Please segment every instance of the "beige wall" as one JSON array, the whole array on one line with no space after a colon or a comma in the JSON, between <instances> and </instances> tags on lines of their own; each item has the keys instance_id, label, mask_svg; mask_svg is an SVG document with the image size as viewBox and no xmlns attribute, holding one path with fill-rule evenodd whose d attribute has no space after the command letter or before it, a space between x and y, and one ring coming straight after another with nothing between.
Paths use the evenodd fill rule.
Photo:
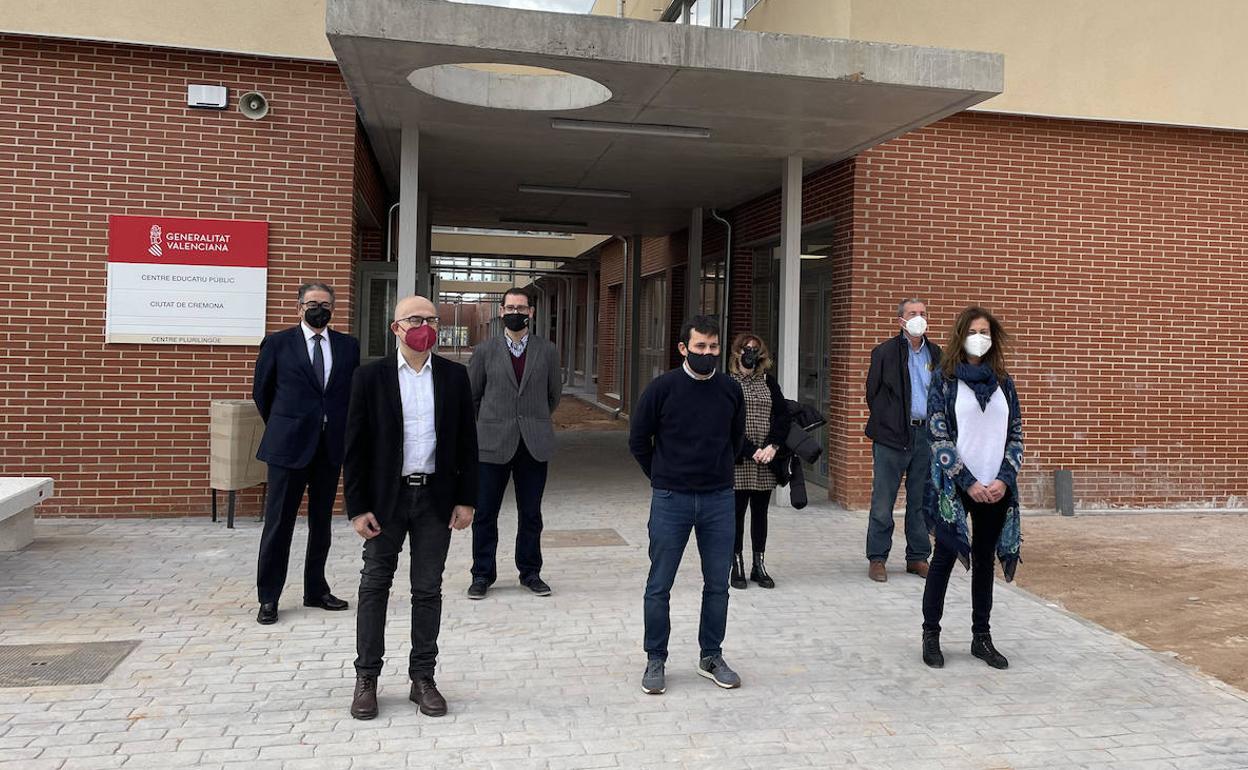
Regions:
<instances>
[{"instance_id":1,"label":"beige wall","mask_svg":"<svg viewBox=\"0 0 1248 770\"><path fill-rule=\"evenodd\" d=\"M764 0L751 13L743 27L750 29L999 52L1005 54L1005 93L974 108L988 111L1248 129L1248 90L1245 86L1248 69L1248 3L1243 0L1045 0Z\"/></svg>"},{"instance_id":2,"label":"beige wall","mask_svg":"<svg viewBox=\"0 0 1248 770\"><path fill-rule=\"evenodd\" d=\"M0 0L0 31L51 36L138 43L204 50L239 52L303 59L334 60L325 33L325 0Z\"/></svg>"},{"instance_id":3,"label":"beige wall","mask_svg":"<svg viewBox=\"0 0 1248 770\"><path fill-rule=\"evenodd\" d=\"M670 4L670 0L624 0L624 17L632 19L657 20ZM619 0L595 0L594 4L589 13L593 15L612 16L620 16L619 9Z\"/></svg>"}]
</instances>

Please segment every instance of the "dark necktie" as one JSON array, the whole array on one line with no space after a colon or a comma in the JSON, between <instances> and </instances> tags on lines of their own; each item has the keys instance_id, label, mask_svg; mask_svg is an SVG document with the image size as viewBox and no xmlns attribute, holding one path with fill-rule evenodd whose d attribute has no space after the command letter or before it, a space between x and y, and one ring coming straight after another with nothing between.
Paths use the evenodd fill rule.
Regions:
<instances>
[{"instance_id":1,"label":"dark necktie","mask_svg":"<svg viewBox=\"0 0 1248 770\"><path fill-rule=\"evenodd\" d=\"M321 344L323 337L321 334L315 334L312 338L314 342L314 349L312 365L318 388L324 391L325 383L325 364L324 353Z\"/></svg>"}]
</instances>

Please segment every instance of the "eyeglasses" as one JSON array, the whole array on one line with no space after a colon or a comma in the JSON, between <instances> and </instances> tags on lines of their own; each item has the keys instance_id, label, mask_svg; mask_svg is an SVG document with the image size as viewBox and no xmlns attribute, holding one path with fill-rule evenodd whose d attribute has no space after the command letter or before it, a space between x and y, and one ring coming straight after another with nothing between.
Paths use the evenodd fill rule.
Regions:
<instances>
[{"instance_id":1,"label":"eyeglasses","mask_svg":"<svg viewBox=\"0 0 1248 770\"><path fill-rule=\"evenodd\" d=\"M397 319L398 322L410 324L410 326L417 327L426 324L437 327L440 323L440 318L436 316L431 316L427 317L414 315L405 318Z\"/></svg>"},{"instance_id":2,"label":"eyeglasses","mask_svg":"<svg viewBox=\"0 0 1248 770\"><path fill-rule=\"evenodd\" d=\"M333 310L334 303L331 301L327 302L307 301L300 303L300 306L307 310L318 308L329 310Z\"/></svg>"},{"instance_id":3,"label":"eyeglasses","mask_svg":"<svg viewBox=\"0 0 1248 770\"><path fill-rule=\"evenodd\" d=\"M530 306L526 305L521 306L515 305L504 305L503 309L505 313L526 313L530 310Z\"/></svg>"}]
</instances>

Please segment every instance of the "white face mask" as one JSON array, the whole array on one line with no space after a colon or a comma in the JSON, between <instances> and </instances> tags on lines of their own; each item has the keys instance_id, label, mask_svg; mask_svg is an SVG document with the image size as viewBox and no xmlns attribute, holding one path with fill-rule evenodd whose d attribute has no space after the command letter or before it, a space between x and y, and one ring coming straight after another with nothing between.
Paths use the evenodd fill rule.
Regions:
<instances>
[{"instance_id":1,"label":"white face mask","mask_svg":"<svg viewBox=\"0 0 1248 770\"><path fill-rule=\"evenodd\" d=\"M971 334L964 340L964 350L970 356L978 358L982 357L988 352L992 345L992 341L990 335L976 334Z\"/></svg>"},{"instance_id":2,"label":"white face mask","mask_svg":"<svg viewBox=\"0 0 1248 770\"><path fill-rule=\"evenodd\" d=\"M927 321L923 316L913 316L905 322L905 330L913 337L919 337L924 334L928 326Z\"/></svg>"}]
</instances>

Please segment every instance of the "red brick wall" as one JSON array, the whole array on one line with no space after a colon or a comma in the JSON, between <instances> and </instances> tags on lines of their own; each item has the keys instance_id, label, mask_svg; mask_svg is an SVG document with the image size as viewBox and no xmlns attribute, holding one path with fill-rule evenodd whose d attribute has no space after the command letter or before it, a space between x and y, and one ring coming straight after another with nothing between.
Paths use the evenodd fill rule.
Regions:
<instances>
[{"instance_id":1,"label":"red brick wall","mask_svg":"<svg viewBox=\"0 0 1248 770\"><path fill-rule=\"evenodd\" d=\"M256 348L104 344L107 216L122 213L266 220L270 223L268 328L275 330L295 322L294 294L300 282L319 278L340 289L335 326L347 330L352 319L351 264L352 191L355 120L352 103L334 65L119 45L5 36L0 36L0 224L0 432L0 466L5 474L53 476L57 483L56 498L40 507L42 515L202 515L208 508L208 407L210 399L249 397ZM184 105L187 83L223 84L231 91L228 111L190 110ZM265 92L273 106L269 117L255 122L240 116L233 103L242 91ZM255 513L255 494L244 500L244 512Z\"/></svg>"},{"instance_id":2,"label":"red brick wall","mask_svg":"<svg viewBox=\"0 0 1248 770\"><path fill-rule=\"evenodd\" d=\"M1248 410L1248 373L1237 316L1248 299L1248 281L1242 263L1248 228L1248 133L1086 122L966 113L905 136L859 156L850 313L854 320L845 383L862 382L870 347L893 332L894 305L903 294L927 296L933 337L943 342L956 311L973 302L996 311L1016 341L1010 362L1020 393L1026 429L1026 467L1020 479L1026 504L1052 508L1052 470L1073 470L1077 501L1086 506L1243 506L1248 495L1248 454L1241 436ZM861 508L869 498L869 445L858 430L867 416L858 390L847 387L849 434L844 501Z\"/></svg>"}]
</instances>

